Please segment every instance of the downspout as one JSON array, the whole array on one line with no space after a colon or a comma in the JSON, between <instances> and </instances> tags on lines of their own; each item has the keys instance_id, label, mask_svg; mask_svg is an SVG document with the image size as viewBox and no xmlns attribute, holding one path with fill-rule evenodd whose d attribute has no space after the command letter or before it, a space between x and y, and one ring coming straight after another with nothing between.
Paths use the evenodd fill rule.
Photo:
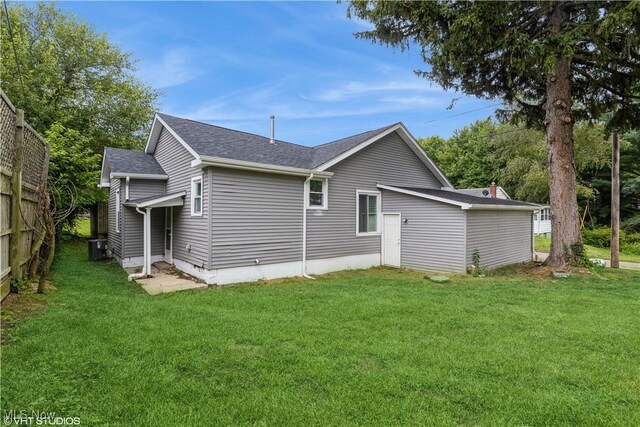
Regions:
<instances>
[{"instance_id":1,"label":"downspout","mask_svg":"<svg viewBox=\"0 0 640 427\"><path fill-rule=\"evenodd\" d=\"M304 183L303 188L303 224L302 259L302 276L306 278L315 280L315 277L309 276L306 272L306 265L307 227L307 185L314 175L311 173Z\"/></svg>"},{"instance_id":2,"label":"downspout","mask_svg":"<svg viewBox=\"0 0 640 427\"><path fill-rule=\"evenodd\" d=\"M136 207L137 212L143 215L143 265L141 273L133 273L128 276L128 282L136 279L145 278L147 275L148 270L147 269L147 236L148 232L147 227L147 214L143 211L140 210L140 208Z\"/></svg>"}]
</instances>

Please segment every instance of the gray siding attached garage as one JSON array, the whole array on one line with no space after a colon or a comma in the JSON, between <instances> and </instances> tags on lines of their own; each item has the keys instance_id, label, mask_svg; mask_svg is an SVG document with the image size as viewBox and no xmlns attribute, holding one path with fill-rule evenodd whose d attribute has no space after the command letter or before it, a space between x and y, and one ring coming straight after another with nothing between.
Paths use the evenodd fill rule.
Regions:
<instances>
[{"instance_id":1,"label":"gray siding attached garage","mask_svg":"<svg viewBox=\"0 0 640 427\"><path fill-rule=\"evenodd\" d=\"M397 212L401 214L401 266L420 270L442 272L466 272L464 249L465 227L465 212L460 207L440 202L423 199L414 196L388 191L383 191L383 212Z\"/></svg>"},{"instance_id":2,"label":"gray siding attached garage","mask_svg":"<svg viewBox=\"0 0 640 427\"><path fill-rule=\"evenodd\" d=\"M471 198L450 191L427 189L391 187L379 184L383 189L383 213L400 213L400 266L425 271L466 273L467 267L471 265L474 250L479 250L481 266L493 269L503 266L533 260L533 244L532 211L537 208L531 205L509 200ZM383 241L387 234L386 229L383 233Z\"/></svg>"},{"instance_id":3,"label":"gray siding attached garage","mask_svg":"<svg viewBox=\"0 0 640 427\"><path fill-rule=\"evenodd\" d=\"M467 214L467 263L471 265L473 250L478 249L480 256L480 264L490 268L494 268L525 261L531 260L533 256L532 238L533 234L532 225L532 212L525 211L469 210Z\"/></svg>"}]
</instances>

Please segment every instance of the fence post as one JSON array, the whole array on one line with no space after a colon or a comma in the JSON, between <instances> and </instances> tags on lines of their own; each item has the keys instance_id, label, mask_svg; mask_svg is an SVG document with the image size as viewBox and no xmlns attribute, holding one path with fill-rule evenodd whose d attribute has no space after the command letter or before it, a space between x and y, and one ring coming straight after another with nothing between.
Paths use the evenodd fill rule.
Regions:
<instances>
[{"instance_id":1,"label":"fence post","mask_svg":"<svg viewBox=\"0 0 640 427\"><path fill-rule=\"evenodd\" d=\"M14 283L23 279L21 264L22 262L21 246L22 230L23 226L22 221L21 205L22 201L22 173L24 158L24 110L16 108L15 150L15 159L12 174L12 190L11 213L11 226L12 232L10 242L10 257L11 273Z\"/></svg>"}]
</instances>

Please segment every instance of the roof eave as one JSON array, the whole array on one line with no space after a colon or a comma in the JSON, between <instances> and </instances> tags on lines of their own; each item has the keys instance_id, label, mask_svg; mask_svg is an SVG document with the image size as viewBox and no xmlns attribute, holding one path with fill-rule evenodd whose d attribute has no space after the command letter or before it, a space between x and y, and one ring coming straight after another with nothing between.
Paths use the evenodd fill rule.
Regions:
<instances>
[{"instance_id":1,"label":"roof eave","mask_svg":"<svg viewBox=\"0 0 640 427\"><path fill-rule=\"evenodd\" d=\"M535 211L541 209L536 206L514 205L489 205L481 204L475 205L471 204L468 208L464 208L462 209L477 210L510 210L531 211Z\"/></svg>"},{"instance_id":2,"label":"roof eave","mask_svg":"<svg viewBox=\"0 0 640 427\"><path fill-rule=\"evenodd\" d=\"M387 185L377 184L377 187L383 189L435 201L457 206L464 210L511 210L532 211L539 210L539 206L519 205L491 205L467 203L436 196Z\"/></svg>"},{"instance_id":3,"label":"roof eave","mask_svg":"<svg viewBox=\"0 0 640 427\"><path fill-rule=\"evenodd\" d=\"M161 132L163 128L167 130L196 160L201 156L189 145L185 142L183 138L179 136L177 132L173 129L156 113L144 152L148 154L154 154Z\"/></svg>"},{"instance_id":4,"label":"roof eave","mask_svg":"<svg viewBox=\"0 0 640 427\"><path fill-rule=\"evenodd\" d=\"M128 202L123 205L130 206L140 208L168 207L173 206L180 206L184 205L184 198L186 195L186 190L181 192L167 195L160 196L156 198L139 203L132 202Z\"/></svg>"},{"instance_id":5,"label":"roof eave","mask_svg":"<svg viewBox=\"0 0 640 427\"><path fill-rule=\"evenodd\" d=\"M473 205L466 203L457 201L441 197L429 195L422 193L391 186L381 184L377 184L377 187L381 189L397 192L403 194L411 195L417 197L440 202L452 205L457 206L463 209L468 209Z\"/></svg>"},{"instance_id":6,"label":"roof eave","mask_svg":"<svg viewBox=\"0 0 640 427\"><path fill-rule=\"evenodd\" d=\"M209 166L252 171L297 176L308 176L312 174L316 177L321 178L331 178L334 172L329 172L313 169L298 168L253 162L245 161L209 156L200 156L199 158L192 161L190 166L203 168Z\"/></svg>"}]
</instances>

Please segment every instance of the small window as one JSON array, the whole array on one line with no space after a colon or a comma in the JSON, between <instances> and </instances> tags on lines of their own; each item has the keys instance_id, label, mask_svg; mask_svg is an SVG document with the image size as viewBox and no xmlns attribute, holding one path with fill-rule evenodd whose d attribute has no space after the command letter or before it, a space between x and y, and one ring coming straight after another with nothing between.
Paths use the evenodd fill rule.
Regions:
<instances>
[{"instance_id":1,"label":"small window","mask_svg":"<svg viewBox=\"0 0 640 427\"><path fill-rule=\"evenodd\" d=\"M115 195L115 231L120 234L120 225L121 211L121 207L120 190L116 190Z\"/></svg>"},{"instance_id":2,"label":"small window","mask_svg":"<svg viewBox=\"0 0 640 427\"><path fill-rule=\"evenodd\" d=\"M307 207L310 209L327 209L327 190L328 184L326 179L319 180L317 179L312 179L307 183L308 193L308 200Z\"/></svg>"},{"instance_id":3,"label":"small window","mask_svg":"<svg viewBox=\"0 0 640 427\"><path fill-rule=\"evenodd\" d=\"M192 178L191 191L191 216L202 216L202 177L196 177Z\"/></svg>"},{"instance_id":4,"label":"small window","mask_svg":"<svg viewBox=\"0 0 640 427\"><path fill-rule=\"evenodd\" d=\"M357 235L368 234L379 234L380 200L380 193L366 192L362 192L358 191L357 194Z\"/></svg>"}]
</instances>

